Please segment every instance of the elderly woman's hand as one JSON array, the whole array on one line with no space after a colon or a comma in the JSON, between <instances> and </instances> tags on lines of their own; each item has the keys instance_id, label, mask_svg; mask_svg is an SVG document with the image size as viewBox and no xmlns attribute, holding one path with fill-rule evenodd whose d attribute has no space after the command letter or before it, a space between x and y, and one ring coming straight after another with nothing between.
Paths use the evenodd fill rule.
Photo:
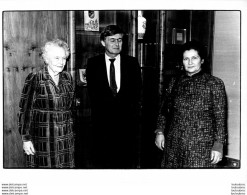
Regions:
<instances>
[{"instance_id":1,"label":"elderly woman's hand","mask_svg":"<svg viewBox=\"0 0 247 195\"><path fill-rule=\"evenodd\" d=\"M164 147L165 139L164 134L158 133L157 135L156 133L155 143L158 148L162 150L164 149Z\"/></svg>"},{"instance_id":2,"label":"elderly woman's hand","mask_svg":"<svg viewBox=\"0 0 247 195\"><path fill-rule=\"evenodd\" d=\"M216 164L221 161L223 156L222 153L221 153L217 151L213 151L212 149L211 154L211 158L212 164Z\"/></svg>"},{"instance_id":3,"label":"elderly woman's hand","mask_svg":"<svg viewBox=\"0 0 247 195\"><path fill-rule=\"evenodd\" d=\"M23 148L26 154L29 155L34 155L35 154L35 150L32 142L30 141L24 141L23 144Z\"/></svg>"}]
</instances>

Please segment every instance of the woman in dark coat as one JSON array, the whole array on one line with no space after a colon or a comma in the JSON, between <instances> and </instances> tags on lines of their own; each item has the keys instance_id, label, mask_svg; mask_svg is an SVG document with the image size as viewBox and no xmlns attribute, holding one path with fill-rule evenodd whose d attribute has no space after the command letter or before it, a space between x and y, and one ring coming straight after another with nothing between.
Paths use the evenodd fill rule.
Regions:
<instances>
[{"instance_id":1,"label":"woman in dark coat","mask_svg":"<svg viewBox=\"0 0 247 195\"><path fill-rule=\"evenodd\" d=\"M22 137L23 143L23 148L26 155L26 166L33 168L74 168L74 139L73 130L72 109L72 105L74 97L74 85L71 75L67 72L63 71L67 59L70 53L68 46L64 41L58 39L46 43L42 50L42 54L45 64L46 64L43 69L35 73L31 73L27 76L21 96L19 118L19 131Z\"/></svg>"},{"instance_id":2,"label":"woman in dark coat","mask_svg":"<svg viewBox=\"0 0 247 195\"><path fill-rule=\"evenodd\" d=\"M177 78L172 79L166 92L165 97L158 116L155 142L158 148L164 151L164 155L161 165L164 168L204 168L215 167L218 162L222 160L223 154L223 147L226 142L226 138L227 104L225 88L223 81L218 78L206 73L202 69L202 65L204 62L204 57L203 48L196 42L189 42L184 45L182 50L183 58L184 74L183 74Z\"/></svg>"}]
</instances>

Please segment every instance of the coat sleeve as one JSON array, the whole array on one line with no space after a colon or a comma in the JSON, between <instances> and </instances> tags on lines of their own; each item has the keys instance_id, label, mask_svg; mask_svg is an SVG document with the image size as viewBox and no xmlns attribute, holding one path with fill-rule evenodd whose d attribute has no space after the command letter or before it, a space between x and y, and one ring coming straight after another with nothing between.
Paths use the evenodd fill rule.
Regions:
<instances>
[{"instance_id":1,"label":"coat sleeve","mask_svg":"<svg viewBox=\"0 0 247 195\"><path fill-rule=\"evenodd\" d=\"M171 100L172 102L171 97L172 90L175 84L176 78L172 78L168 86L168 87L164 92L164 93L160 107L158 117L157 116L156 128L155 133L159 132L163 132L164 133L168 120L167 122L167 115L172 108L171 109L171 105L172 107Z\"/></svg>"},{"instance_id":2,"label":"coat sleeve","mask_svg":"<svg viewBox=\"0 0 247 195\"><path fill-rule=\"evenodd\" d=\"M18 124L18 129L23 141L28 141L32 140L32 138L30 134L31 129L31 125L32 111L35 94L35 86L36 74L30 73L27 77L25 81L24 86L22 91L20 100L19 105Z\"/></svg>"},{"instance_id":3,"label":"coat sleeve","mask_svg":"<svg viewBox=\"0 0 247 195\"><path fill-rule=\"evenodd\" d=\"M215 133L214 131L215 142L212 150L217 150L215 151L223 152L223 145L227 144L226 143L227 131L227 100L225 88L223 81L219 79L216 79L215 85L214 83L212 89L213 110L213 112L215 120Z\"/></svg>"},{"instance_id":4,"label":"coat sleeve","mask_svg":"<svg viewBox=\"0 0 247 195\"><path fill-rule=\"evenodd\" d=\"M76 117L76 103L75 88L75 83L70 73L66 71L63 71L63 73L66 77L66 81L69 87L69 91L68 91L70 99L72 100L68 102L70 102L70 105L69 103L68 107L71 111L72 113L73 118L72 116L72 118L73 122Z\"/></svg>"}]
</instances>

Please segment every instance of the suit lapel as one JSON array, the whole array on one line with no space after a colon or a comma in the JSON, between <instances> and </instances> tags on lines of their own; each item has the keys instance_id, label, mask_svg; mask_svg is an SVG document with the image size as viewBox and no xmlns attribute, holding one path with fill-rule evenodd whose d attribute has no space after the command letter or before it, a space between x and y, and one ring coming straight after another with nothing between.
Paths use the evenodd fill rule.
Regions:
<instances>
[{"instance_id":1,"label":"suit lapel","mask_svg":"<svg viewBox=\"0 0 247 195\"><path fill-rule=\"evenodd\" d=\"M103 55L101 55L99 61L99 68L98 75L99 73L99 78L102 78L98 81L101 82L103 82L103 84L109 86L108 78L107 76L107 72L105 60L105 56Z\"/></svg>"},{"instance_id":2,"label":"suit lapel","mask_svg":"<svg viewBox=\"0 0 247 195\"><path fill-rule=\"evenodd\" d=\"M100 86L101 84L106 91L104 91L108 93L106 94L110 93L108 94L112 94L111 87L110 89L107 73L107 71L105 59L105 55L103 54L102 54L99 59L99 63L97 64L99 64L98 68L98 72L97 72L100 84Z\"/></svg>"}]
</instances>

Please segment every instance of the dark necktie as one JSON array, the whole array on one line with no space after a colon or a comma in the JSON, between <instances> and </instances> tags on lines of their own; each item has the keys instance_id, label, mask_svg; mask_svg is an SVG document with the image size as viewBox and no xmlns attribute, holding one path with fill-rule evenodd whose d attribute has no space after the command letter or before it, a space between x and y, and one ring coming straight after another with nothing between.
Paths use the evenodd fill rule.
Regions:
<instances>
[{"instance_id":1,"label":"dark necktie","mask_svg":"<svg viewBox=\"0 0 247 195\"><path fill-rule=\"evenodd\" d=\"M110 87L114 96L117 94L117 87L115 77L115 70L114 63L115 59L109 59L111 63L110 64Z\"/></svg>"}]
</instances>

